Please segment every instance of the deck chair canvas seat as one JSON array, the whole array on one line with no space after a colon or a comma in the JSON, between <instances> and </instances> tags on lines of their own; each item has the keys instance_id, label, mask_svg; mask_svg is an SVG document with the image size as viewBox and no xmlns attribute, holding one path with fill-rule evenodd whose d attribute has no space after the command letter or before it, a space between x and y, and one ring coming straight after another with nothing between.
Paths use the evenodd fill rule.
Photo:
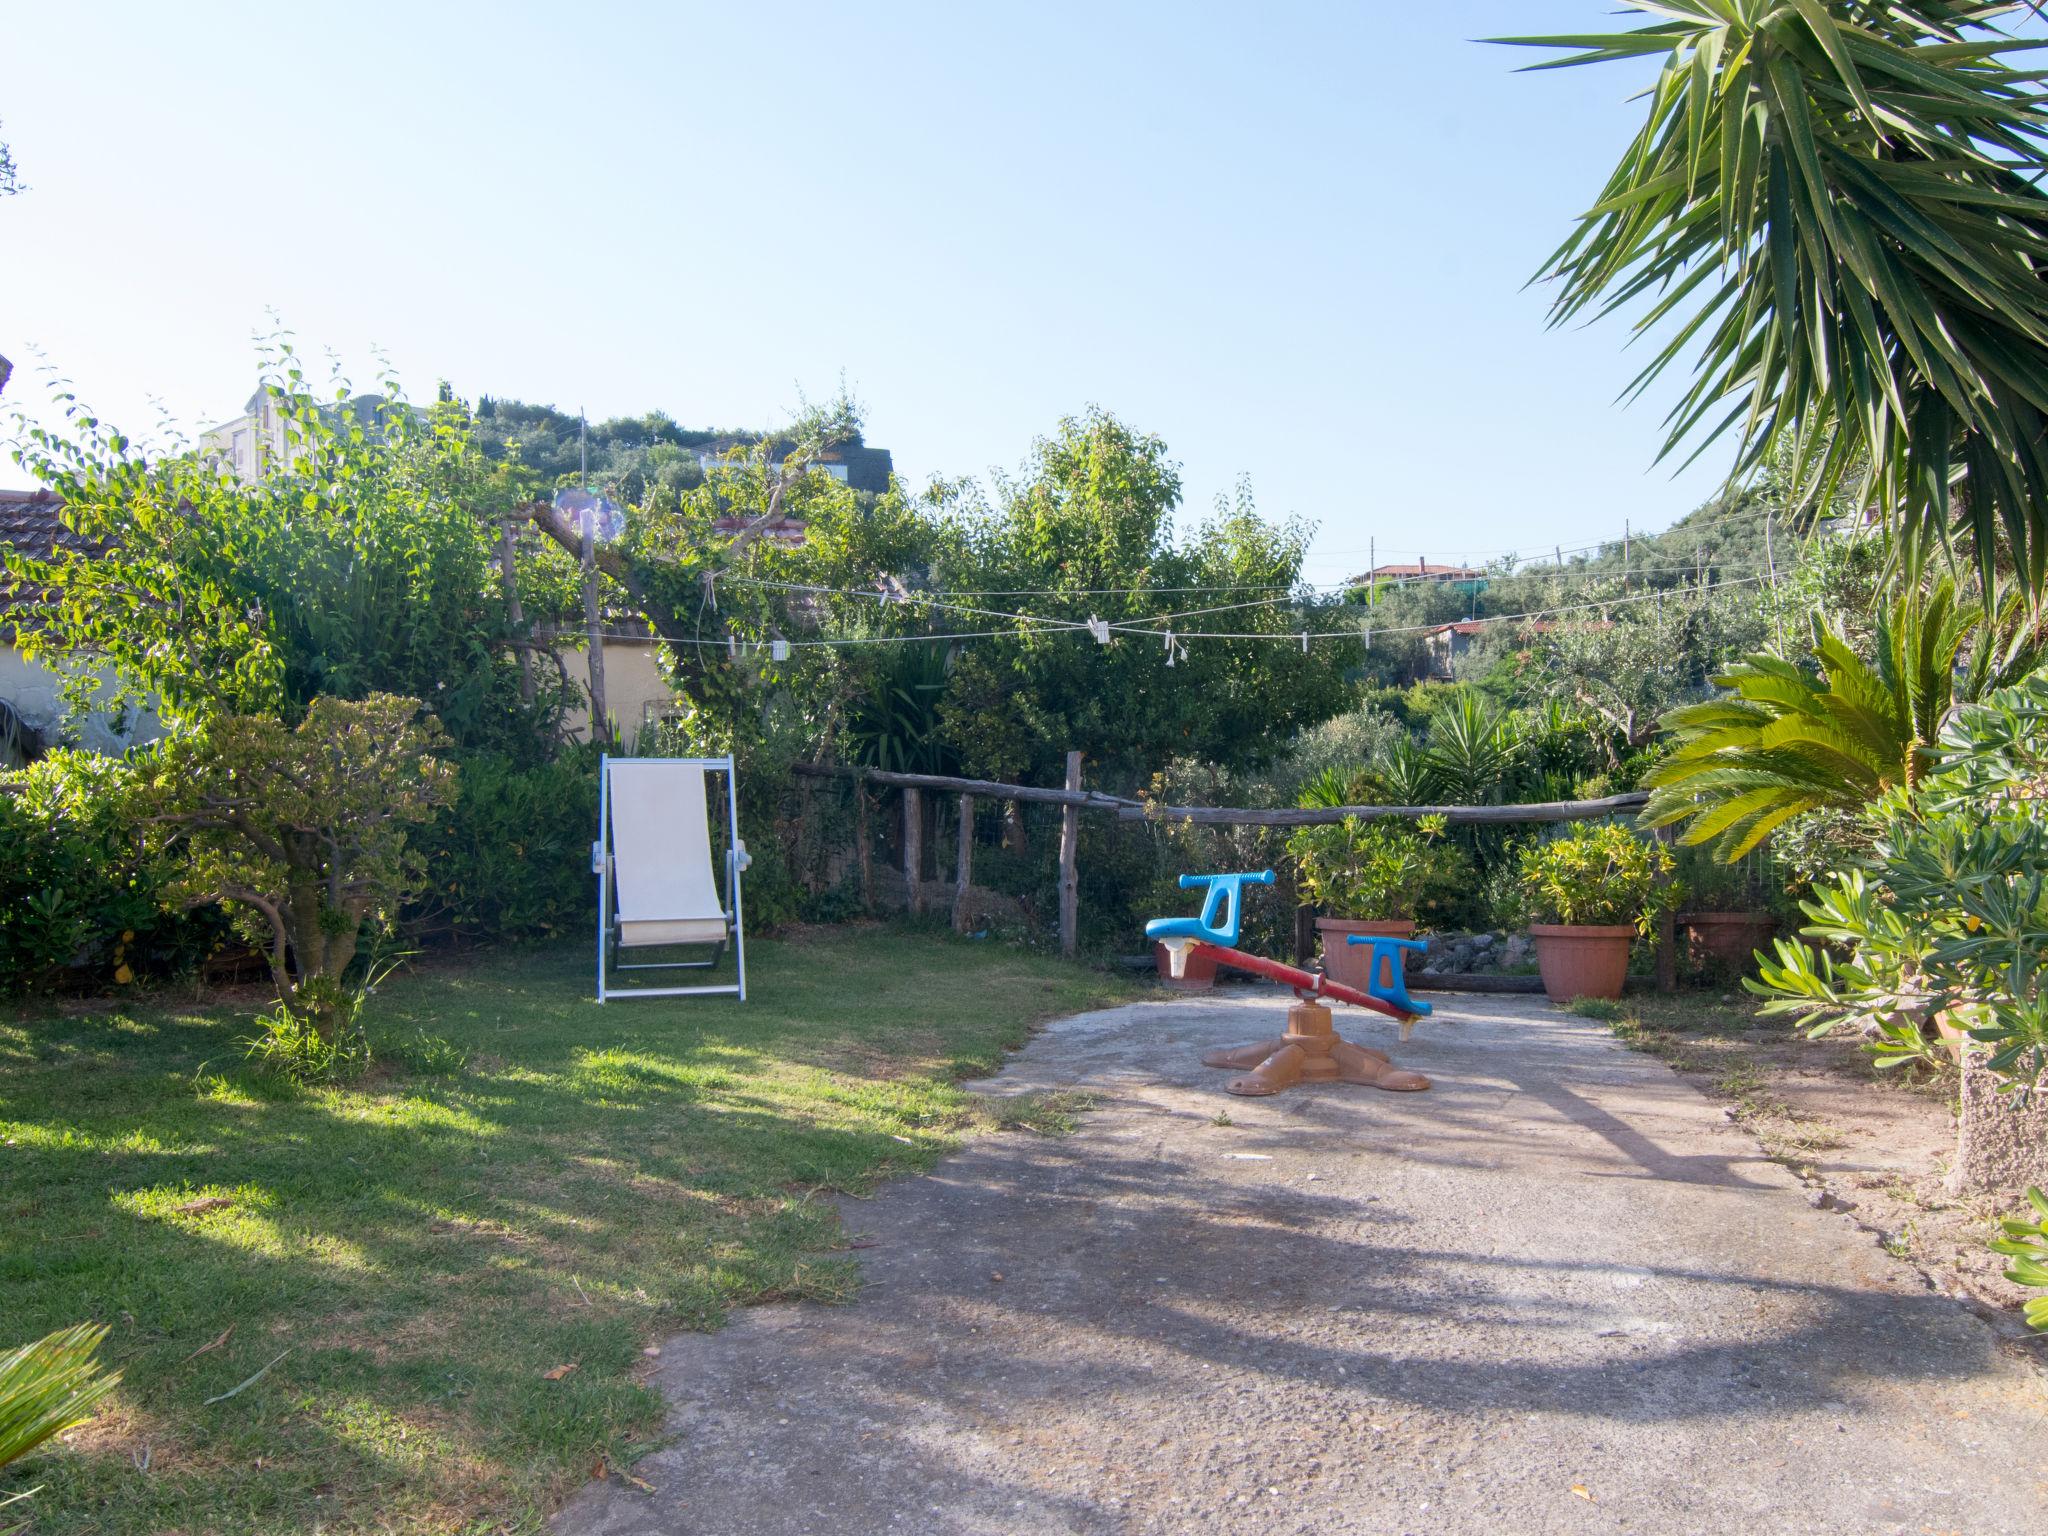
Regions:
<instances>
[{"instance_id":1,"label":"deck chair canvas seat","mask_svg":"<svg viewBox=\"0 0 2048 1536\"><path fill-rule=\"evenodd\" d=\"M745 998L744 944L739 879L749 860L737 830L736 785L732 759L606 758L602 763L600 840L593 846L593 868L599 879L598 998L724 994ZM609 972L716 967L728 942L734 950L737 978L730 984L671 987L617 986ZM713 853L708 781L713 773L725 775L724 891L722 895ZM709 959L625 961L624 954L675 946L712 946Z\"/></svg>"}]
</instances>

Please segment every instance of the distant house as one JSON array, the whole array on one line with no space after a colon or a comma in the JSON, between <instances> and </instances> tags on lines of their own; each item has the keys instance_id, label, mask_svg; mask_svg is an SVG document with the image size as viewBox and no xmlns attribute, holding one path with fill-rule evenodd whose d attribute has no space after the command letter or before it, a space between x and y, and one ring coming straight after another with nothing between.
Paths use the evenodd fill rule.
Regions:
<instances>
[{"instance_id":1,"label":"distant house","mask_svg":"<svg viewBox=\"0 0 2048 1536\"><path fill-rule=\"evenodd\" d=\"M1350 585L1356 587L1421 583L1447 585L1474 596L1486 589L1489 578L1483 569L1422 561L1380 565L1362 575L1351 578Z\"/></svg>"},{"instance_id":2,"label":"distant house","mask_svg":"<svg viewBox=\"0 0 2048 1536\"><path fill-rule=\"evenodd\" d=\"M31 622L36 594L16 591L0 580L0 728L0 766L18 766L23 759L68 738L95 752L118 753L161 734L159 722L148 712L126 716L98 711L82 720L70 720L62 693L63 675L41 662L28 659L17 644L20 625ZM41 559L65 549L92 556L102 553L100 547L72 532L61 520L62 502L45 488L32 491L0 490L0 544Z\"/></svg>"},{"instance_id":3,"label":"distant house","mask_svg":"<svg viewBox=\"0 0 2048 1536\"><path fill-rule=\"evenodd\" d=\"M870 447L856 442L827 447L813 457L812 467L830 475L853 490L878 494L887 491L893 471L893 459L890 450ZM696 448L699 464L707 473L732 451L760 448L761 439L732 436L715 439ZM795 444L776 440L767 445L770 466L779 466L787 459Z\"/></svg>"},{"instance_id":4,"label":"distant house","mask_svg":"<svg viewBox=\"0 0 2048 1536\"><path fill-rule=\"evenodd\" d=\"M260 479L270 464L287 456L291 429L268 390L259 388L248 400L241 415L207 430L199 436L198 449L202 457L211 457L230 470L242 482L249 485ZM395 406L383 395L368 393L352 397L346 404L324 412L334 420L345 414L369 427Z\"/></svg>"},{"instance_id":5,"label":"distant house","mask_svg":"<svg viewBox=\"0 0 2048 1536\"><path fill-rule=\"evenodd\" d=\"M1456 675L1456 663L1469 652L1475 639L1489 628L1501 626L1503 620L1477 619L1444 624L1424 634L1423 641L1428 677L1440 680L1453 680ZM1543 633L1558 627L1554 620L1522 620L1511 623L1513 630L1520 634Z\"/></svg>"},{"instance_id":6,"label":"distant house","mask_svg":"<svg viewBox=\"0 0 2048 1536\"><path fill-rule=\"evenodd\" d=\"M268 392L260 389L247 401L243 414L205 431L197 444L202 456L214 458L246 484L259 479L268 463L285 455L288 445L288 426Z\"/></svg>"}]
</instances>

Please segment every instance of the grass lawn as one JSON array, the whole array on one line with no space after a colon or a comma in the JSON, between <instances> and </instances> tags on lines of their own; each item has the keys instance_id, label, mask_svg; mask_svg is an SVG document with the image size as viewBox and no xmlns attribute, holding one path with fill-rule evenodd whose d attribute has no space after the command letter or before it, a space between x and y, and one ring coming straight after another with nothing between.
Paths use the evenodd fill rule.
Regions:
<instances>
[{"instance_id":1,"label":"grass lawn","mask_svg":"<svg viewBox=\"0 0 2048 1536\"><path fill-rule=\"evenodd\" d=\"M0 1495L41 1485L24 1509L42 1533L529 1530L599 1463L625 1461L660 1433L660 1401L635 1381L644 1348L674 1329L717 1327L731 1306L771 1298L844 1299L858 1286L827 1196L928 1166L987 1115L955 1082L993 1068L1035 1021L1128 998L1133 982L985 944L875 927L750 944L752 998L593 1003L587 946L498 952L387 982L372 1005L372 1033L398 1061L351 1088L293 1090L243 1065L252 1008L41 1005L0 1012L0 1350L84 1318L113 1324L105 1355L125 1376L109 1410L59 1448L0 1474Z\"/></svg>"}]
</instances>

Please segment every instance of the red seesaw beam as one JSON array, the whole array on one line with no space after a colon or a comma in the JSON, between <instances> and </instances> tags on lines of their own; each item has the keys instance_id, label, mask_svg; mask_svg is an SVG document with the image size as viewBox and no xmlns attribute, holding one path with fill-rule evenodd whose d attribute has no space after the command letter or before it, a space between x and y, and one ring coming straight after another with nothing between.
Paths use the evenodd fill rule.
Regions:
<instances>
[{"instance_id":1,"label":"red seesaw beam","mask_svg":"<svg viewBox=\"0 0 2048 1536\"><path fill-rule=\"evenodd\" d=\"M1190 952L1199 949L1208 951L1218 963L1266 977L1292 987L1303 998L1332 997L1352 1005L1374 1010L1406 1024L1418 1018L1373 995L1332 980L1319 972L1312 972L1228 947L1198 940L1191 943Z\"/></svg>"}]
</instances>

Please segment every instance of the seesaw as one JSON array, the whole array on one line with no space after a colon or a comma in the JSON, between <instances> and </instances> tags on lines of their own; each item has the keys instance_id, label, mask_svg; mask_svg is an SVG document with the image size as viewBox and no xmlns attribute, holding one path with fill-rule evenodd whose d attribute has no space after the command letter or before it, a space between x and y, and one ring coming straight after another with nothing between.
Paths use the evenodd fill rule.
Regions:
<instances>
[{"instance_id":1,"label":"seesaw","mask_svg":"<svg viewBox=\"0 0 2048 1536\"><path fill-rule=\"evenodd\" d=\"M1288 1032L1282 1037L1211 1051L1202 1058L1206 1066L1244 1071L1224 1085L1230 1094L1267 1096L1306 1081L1336 1081L1396 1091L1419 1091L1431 1086L1427 1076L1393 1066L1385 1053L1347 1041L1335 1032L1330 1009L1320 999L1330 998L1386 1015L1400 1023L1402 1039L1407 1039L1416 1021L1430 1013L1430 1005L1410 998L1403 978L1403 951L1424 949L1422 942L1386 936L1351 935L1348 943L1372 945L1369 990L1362 991L1330 979L1320 971L1309 971L1238 950L1243 885L1274 883L1274 872L1179 876L1180 888L1207 887L1200 916L1152 919L1145 934L1167 948L1172 975L1182 976L1190 953L1205 951L1216 963L1290 985L1298 1000L1288 1013Z\"/></svg>"}]
</instances>

